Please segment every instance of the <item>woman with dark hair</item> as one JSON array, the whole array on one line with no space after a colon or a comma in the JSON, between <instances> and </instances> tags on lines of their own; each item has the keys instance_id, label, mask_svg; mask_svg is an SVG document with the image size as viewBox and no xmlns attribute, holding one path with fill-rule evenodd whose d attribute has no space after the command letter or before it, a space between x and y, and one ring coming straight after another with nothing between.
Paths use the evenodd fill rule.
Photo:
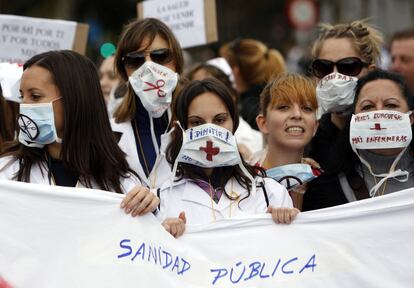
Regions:
<instances>
[{"instance_id":1,"label":"woman with dark hair","mask_svg":"<svg viewBox=\"0 0 414 288\"><path fill-rule=\"evenodd\" d=\"M8 123L6 115L6 101L3 96L1 86L0 87L0 152L1 152L3 144L3 142L7 141L12 140L14 136L12 132L9 128L7 124Z\"/></svg>"},{"instance_id":2,"label":"woman with dark hair","mask_svg":"<svg viewBox=\"0 0 414 288\"><path fill-rule=\"evenodd\" d=\"M161 201L160 210L161 215L172 217L184 212L189 223L206 223L219 219L237 216L270 212L276 222L290 223L299 211L292 207L292 201L284 187L272 179L264 177L263 170L254 168L243 161L237 148L237 144L233 135L238 125L238 113L230 92L222 83L212 78L199 81L193 81L185 87L177 99L174 106L174 114L178 122L171 134L171 141L167 148L166 153L167 160L173 167L172 181L164 183L159 192Z\"/></svg>"},{"instance_id":3,"label":"woman with dark hair","mask_svg":"<svg viewBox=\"0 0 414 288\"><path fill-rule=\"evenodd\" d=\"M0 178L33 183L73 187L84 187L104 190L129 194L125 197L129 205L122 205L127 213L131 212L133 216L153 211L159 203L158 198L146 188L140 186L139 178L129 167L124 154L118 146L109 122L96 68L89 59L73 51L51 51L34 56L25 63L20 86L22 100L18 122L20 129L18 142L6 148L0 159Z\"/></svg>"},{"instance_id":4,"label":"woman with dark hair","mask_svg":"<svg viewBox=\"0 0 414 288\"><path fill-rule=\"evenodd\" d=\"M0 152L1 152L6 142L14 140L18 132L16 122L15 120L17 116L19 108L19 96L18 87L22 72L22 67L15 63L0 63Z\"/></svg>"},{"instance_id":5,"label":"woman with dark hair","mask_svg":"<svg viewBox=\"0 0 414 288\"><path fill-rule=\"evenodd\" d=\"M241 117L239 117L239 124L237 129L234 135L237 141L239 150L244 159L249 159L253 153L260 151L263 147L263 141L262 135L258 130L252 129L250 125ZM190 80L202 80L211 77L216 79L223 83L228 89L231 93L236 104L238 107L238 95L228 75L224 71L212 64L209 64L209 62L205 62L197 65L188 73L187 78ZM226 63L226 60L223 58L220 59ZM231 68L228 66L229 70Z\"/></svg>"},{"instance_id":6,"label":"woman with dark hair","mask_svg":"<svg viewBox=\"0 0 414 288\"><path fill-rule=\"evenodd\" d=\"M122 102L114 114L112 125L113 130L122 133L119 145L126 154L128 162L133 170L137 172L143 182L151 188L157 188L169 176L170 168L163 157L164 142L169 128L171 115L170 108L171 102L179 91L180 84L178 79L183 70L183 57L181 47L170 29L161 21L151 18L133 21L126 26L119 41L115 58L116 69L123 81L128 82L128 91Z\"/></svg>"},{"instance_id":7,"label":"woman with dark hair","mask_svg":"<svg viewBox=\"0 0 414 288\"><path fill-rule=\"evenodd\" d=\"M414 163L412 133L413 116L411 113L414 108L414 99L402 77L394 73L381 70L374 70L358 80L355 90L355 96L353 108L353 114L343 132L340 152L337 156L338 170L332 172L338 173L343 193L353 200L357 200L386 194L413 187L414 183Z\"/></svg>"},{"instance_id":8,"label":"woman with dark hair","mask_svg":"<svg viewBox=\"0 0 414 288\"><path fill-rule=\"evenodd\" d=\"M224 84L229 90L232 94L237 104L237 92L233 86L233 84L229 77L223 70L208 62L204 62L196 65L191 69L187 75L188 80L202 80L210 77L218 80ZM220 58L224 60L225 62L224 58Z\"/></svg>"}]
</instances>

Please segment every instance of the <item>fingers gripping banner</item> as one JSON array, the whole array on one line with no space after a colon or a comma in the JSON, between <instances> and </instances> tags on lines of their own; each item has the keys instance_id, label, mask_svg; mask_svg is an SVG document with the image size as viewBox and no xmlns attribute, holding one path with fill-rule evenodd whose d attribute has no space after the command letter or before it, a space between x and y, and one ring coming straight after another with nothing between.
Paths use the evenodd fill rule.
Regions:
<instances>
[{"instance_id":1,"label":"fingers gripping banner","mask_svg":"<svg viewBox=\"0 0 414 288\"><path fill-rule=\"evenodd\" d=\"M175 239L166 232L152 214L137 218L126 215L119 207L122 195L97 190L38 185L5 181L0 181L0 280L11 287L237 287L411 287L414 280L412 269L414 258L414 193L412 189L376 198L327 209L299 214L292 225L277 225L266 215L220 221L213 224L188 227L182 238Z\"/></svg>"}]
</instances>

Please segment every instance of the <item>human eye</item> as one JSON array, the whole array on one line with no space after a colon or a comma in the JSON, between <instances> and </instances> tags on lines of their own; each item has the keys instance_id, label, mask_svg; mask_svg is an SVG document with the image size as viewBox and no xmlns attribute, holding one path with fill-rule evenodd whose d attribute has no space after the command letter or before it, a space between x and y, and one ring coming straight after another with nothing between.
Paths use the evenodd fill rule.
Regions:
<instances>
[{"instance_id":1,"label":"human eye","mask_svg":"<svg viewBox=\"0 0 414 288\"><path fill-rule=\"evenodd\" d=\"M215 119L215 123L217 124L221 124L225 123L228 117L226 116L228 115L218 115L220 116L216 116Z\"/></svg>"},{"instance_id":2,"label":"human eye","mask_svg":"<svg viewBox=\"0 0 414 288\"><path fill-rule=\"evenodd\" d=\"M361 111L370 111L374 109L376 107L372 104L363 104L365 105L361 105Z\"/></svg>"},{"instance_id":3,"label":"human eye","mask_svg":"<svg viewBox=\"0 0 414 288\"><path fill-rule=\"evenodd\" d=\"M112 72L111 71L108 75L111 80L115 80L116 78L116 74Z\"/></svg>"},{"instance_id":4,"label":"human eye","mask_svg":"<svg viewBox=\"0 0 414 288\"><path fill-rule=\"evenodd\" d=\"M304 105L303 104L302 109L304 112L308 112L311 113L309 112L314 112L314 109L309 105Z\"/></svg>"},{"instance_id":5,"label":"human eye","mask_svg":"<svg viewBox=\"0 0 414 288\"><path fill-rule=\"evenodd\" d=\"M398 105L391 103L387 104L384 106L390 109L395 109L399 107Z\"/></svg>"},{"instance_id":6,"label":"human eye","mask_svg":"<svg viewBox=\"0 0 414 288\"><path fill-rule=\"evenodd\" d=\"M188 127L195 127L203 124L203 121L201 119L197 118L192 118L188 120Z\"/></svg>"},{"instance_id":7,"label":"human eye","mask_svg":"<svg viewBox=\"0 0 414 288\"><path fill-rule=\"evenodd\" d=\"M281 111L285 111L289 110L290 106L286 104L280 104L275 107L277 111L278 110Z\"/></svg>"},{"instance_id":8,"label":"human eye","mask_svg":"<svg viewBox=\"0 0 414 288\"><path fill-rule=\"evenodd\" d=\"M30 99L34 101L39 101L41 99L42 95L36 93L32 93L30 96Z\"/></svg>"},{"instance_id":9,"label":"human eye","mask_svg":"<svg viewBox=\"0 0 414 288\"><path fill-rule=\"evenodd\" d=\"M399 103L398 103L395 101L388 101L384 103L384 107L385 107L390 110L394 110L400 107Z\"/></svg>"}]
</instances>

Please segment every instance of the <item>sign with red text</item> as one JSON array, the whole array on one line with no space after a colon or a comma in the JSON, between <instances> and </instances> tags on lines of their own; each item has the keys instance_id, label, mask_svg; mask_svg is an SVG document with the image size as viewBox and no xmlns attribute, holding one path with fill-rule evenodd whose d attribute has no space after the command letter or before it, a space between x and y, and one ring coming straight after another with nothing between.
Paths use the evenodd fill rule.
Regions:
<instances>
[{"instance_id":1,"label":"sign with red text","mask_svg":"<svg viewBox=\"0 0 414 288\"><path fill-rule=\"evenodd\" d=\"M212 42L217 41L217 29L215 0L152 0L140 2L137 6L139 18L156 18L164 22L171 29L178 40L182 48L185 48L202 45Z\"/></svg>"},{"instance_id":2,"label":"sign with red text","mask_svg":"<svg viewBox=\"0 0 414 288\"><path fill-rule=\"evenodd\" d=\"M77 24L76 22L59 20L27 17L12 15L0 15L0 62L18 63L22 64L27 60L33 56L40 53L52 50L62 50L66 49L73 50L83 54L85 50L88 27L86 24Z\"/></svg>"},{"instance_id":3,"label":"sign with red text","mask_svg":"<svg viewBox=\"0 0 414 288\"><path fill-rule=\"evenodd\" d=\"M363 113L359 113L352 116L350 127L350 144L356 149L376 149L399 148L403 148L408 146L412 139L412 131L410 118L409 114L391 110L379 110Z\"/></svg>"},{"instance_id":4,"label":"sign with red text","mask_svg":"<svg viewBox=\"0 0 414 288\"><path fill-rule=\"evenodd\" d=\"M299 214L291 225L276 225L267 214L217 221L211 224L188 226L183 236L177 239L170 236L152 214L134 218L124 213L119 206L123 196L119 194L90 189L39 185L0 180L0 283L17 288L84 288L95 287L106 288L121 287L125 288L166 287L265 287L331 287L411 287L413 282L412 263L414 256L414 189L407 190L339 206Z\"/></svg>"}]
</instances>

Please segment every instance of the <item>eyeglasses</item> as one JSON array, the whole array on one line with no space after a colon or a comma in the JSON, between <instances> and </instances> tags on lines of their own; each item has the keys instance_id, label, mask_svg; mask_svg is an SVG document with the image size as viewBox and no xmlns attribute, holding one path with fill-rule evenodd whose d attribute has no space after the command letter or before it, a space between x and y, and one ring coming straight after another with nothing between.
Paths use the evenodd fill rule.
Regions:
<instances>
[{"instance_id":1,"label":"eyeglasses","mask_svg":"<svg viewBox=\"0 0 414 288\"><path fill-rule=\"evenodd\" d=\"M129 68L133 69L137 69L142 65L145 63L145 58L148 54L149 55L152 61L158 64L163 65L168 63L172 60L173 56L170 49L166 48L161 48L163 49L158 49L146 52L131 52L122 57L122 62Z\"/></svg>"},{"instance_id":2,"label":"eyeglasses","mask_svg":"<svg viewBox=\"0 0 414 288\"><path fill-rule=\"evenodd\" d=\"M365 67L369 65L363 62L362 60L356 57L348 57L339 60L335 62L329 60L321 59L317 59L312 62L311 67L311 73L315 76L320 79L334 71L334 66L336 66L339 73L349 76L357 76L361 71Z\"/></svg>"}]
</instances>

